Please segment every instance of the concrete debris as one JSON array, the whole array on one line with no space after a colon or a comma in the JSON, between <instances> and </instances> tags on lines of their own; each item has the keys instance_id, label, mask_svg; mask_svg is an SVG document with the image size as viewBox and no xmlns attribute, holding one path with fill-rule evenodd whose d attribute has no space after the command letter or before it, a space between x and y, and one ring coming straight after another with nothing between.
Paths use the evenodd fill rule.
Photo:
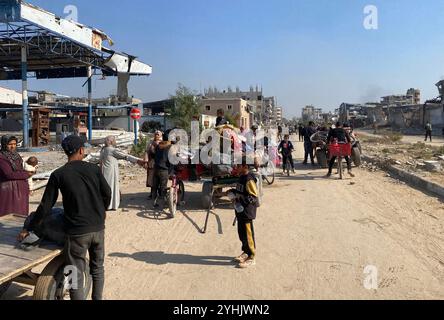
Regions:
<instances>
[{"instance_id":1,"label":"concrete debris","mask_svg":"<svg viewBox=\"0 0 444 320\"><path fill-rule=\"evenodd\" d=\"M442 167L440 163L437 161L424 161L425 165L425 169L428 171L433 172L437 172L442 171Z\"/></svg>"},{"instance_id":2,"label":"concrete debris","mask_svg":"<svg viewBox=\"0 0 444 320\"><path fill-rule=\"evenodd\" d=\"M107 130L93 130L93 136L94 138L91 143L94 146L104 147L106 137L110 136L114 136L116 140L116 143L118 147L126 147L132 145L134 142L134 133L129 132L125 131Z\"/></svg>"},{"instance_id":3,"label":"concrete debris","mask_svg":"<svg viewBox=\"0 0 444 320\"><path fill-rule=\"evenodd\" d=\"M444 155L440 156L438 156L438 159L444 161Z\"/></svg>"}]
</instances>

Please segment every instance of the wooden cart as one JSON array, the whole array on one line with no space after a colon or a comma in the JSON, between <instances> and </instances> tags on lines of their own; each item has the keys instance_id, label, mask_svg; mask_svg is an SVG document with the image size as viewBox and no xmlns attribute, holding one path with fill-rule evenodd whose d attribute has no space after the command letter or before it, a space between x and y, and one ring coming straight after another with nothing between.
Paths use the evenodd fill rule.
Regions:
<instances>
[{"instance_id":1,"label":"wooden cart","mask_svg":"<svg viewBox=\"0 0 444 320\"><path fill-rule=\"evenodd\" d=\"M33 300L62 300L69 296L66 286L64 271L64 261L61 248L55 245L42 245L30 251L25 251L17 247L18 244L17 237L23 226L25 218L13 215L0 217L0 296L6 292L13 281L14 282L34 286ZM88 270L86 278L86 288L85 292L89 293L91 286L91 278ZM33 272L33 268L46 265L40 274Z\"/></svg>"}]
</instances>

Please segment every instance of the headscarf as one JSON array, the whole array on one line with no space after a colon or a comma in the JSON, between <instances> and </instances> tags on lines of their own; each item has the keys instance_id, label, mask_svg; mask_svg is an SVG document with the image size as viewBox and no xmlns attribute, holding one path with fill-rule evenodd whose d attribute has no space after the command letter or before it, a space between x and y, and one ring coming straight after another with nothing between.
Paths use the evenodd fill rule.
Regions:
<instances>
[{"instance_id":1,"label":"headscarf","mask_svg":"<svg viewBox=\"0 0 444 320\"><path fill-rule=\"evenodd\" d=\"M12 141L14 141L18 142L18 139L15 137L6 135L1 138L1 147L0 156L1 156L10 162L13 171L16 171L21 170L22 163L23 161L21 157L17 151L12 152L8 151L7 148L8 144ZM20 163L20 167L17 167L17 163Z\"/></svg>"},{"instance_id":2,"label":"headscarf","mask_svg":"<svg viewBox=\"0 0 444 320\"><path fill-rule=\"evenodd\" d=\"M105 143L105 147L112 147L116 144L116 140L115 136L108 136L107 138L106 136Z\"/></svg>"}]
</instances>

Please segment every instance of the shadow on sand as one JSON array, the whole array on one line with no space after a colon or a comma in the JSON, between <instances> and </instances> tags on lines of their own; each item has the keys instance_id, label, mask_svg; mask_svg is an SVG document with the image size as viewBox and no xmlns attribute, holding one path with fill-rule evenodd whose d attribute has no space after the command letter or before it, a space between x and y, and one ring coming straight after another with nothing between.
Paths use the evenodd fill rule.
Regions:
<instances>
[{"instance_id":1,"label":"shadow on sand","mask_svg":"<svg viewBox=\"0 0 444 320\"><path fill-rule=\"evenodd\" d=\"M210 266L232 266L237 265L233 262L233 258L228 257L216 256L197 256L182 254L169 254L162 252L138 252L133 254L119 253L111 253L109 257L125 258L129 258L133 259L137 261L144 262L148 264L160 265L173 264L203 265Z\"/></svg>"}]
</instances>

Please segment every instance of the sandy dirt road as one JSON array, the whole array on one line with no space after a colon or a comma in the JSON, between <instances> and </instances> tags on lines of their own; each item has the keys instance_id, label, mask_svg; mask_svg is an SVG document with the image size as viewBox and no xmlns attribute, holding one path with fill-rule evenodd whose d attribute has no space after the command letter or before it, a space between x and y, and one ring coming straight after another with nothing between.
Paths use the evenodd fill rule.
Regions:
<instances>
[{"instance_id":1,"label":"sandy dirt road","mask_svg":"<svg viewBox=\"0 0 444 320\"><path fill-rule=\"evenodd\" d=\"M443 201L397 182L384 174L356 170L357 178L340 181L334 177L328 180L324 179L325 171L298 165L296 176L279 178L274 186L266 188L264 201L255 223L258 256L256 266L246 270L238 270L230 261L241 252L236 230L232 225L234 215L229 204L222 204L211 217L207 234L200 234L199 229L204 225L205 211L200 208L200 184L187 184L187 204L174 220L155 217L145 189L143 172L137 168L136 177L122 180L124 199L121 212L109 215L107 222L105 299L215 299L444 299L444 205ZM364 285L364 269L369 265L377 267L378 290L367 290ZM32 292L25 287L14 285L3 299L28 299ZM302 144L297 143L298 164L302 155Z\"/></svg>"}]
</instances>

